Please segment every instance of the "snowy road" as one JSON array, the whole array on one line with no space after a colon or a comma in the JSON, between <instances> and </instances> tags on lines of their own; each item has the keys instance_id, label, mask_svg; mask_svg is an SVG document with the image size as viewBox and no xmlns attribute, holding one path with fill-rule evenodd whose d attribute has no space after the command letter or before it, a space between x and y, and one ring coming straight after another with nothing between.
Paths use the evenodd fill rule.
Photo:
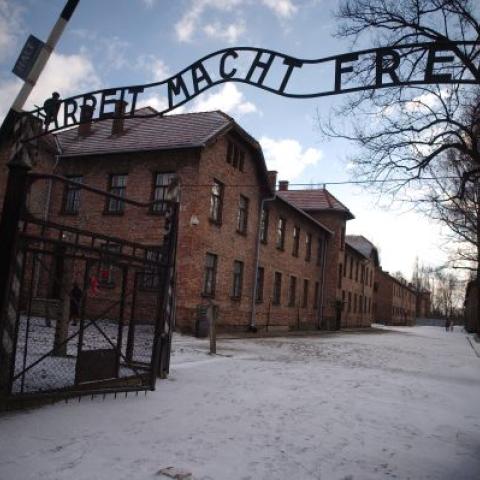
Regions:
<instances>
[{"instance_id":1,"label":"snowy road","mask_svg":"<svg viewBox=\"0 0 480 480\"><path fill-rule=\"evenodd\" d=\"M60 404L31 411L0 416L0 480L47 480L165 480L164 476L154 474L162 468L172 466L191 472L193 480L368 480L387 479L478 480L480 476L480 363L465 335L459 331L448 333L436 326L379 330L367 333L343 333L318 336L218 341L218 357L207 356L207 342L185 337L176 337L171 377L158 384L157 391L144 396Z\"/></svg>"}]
</instances>

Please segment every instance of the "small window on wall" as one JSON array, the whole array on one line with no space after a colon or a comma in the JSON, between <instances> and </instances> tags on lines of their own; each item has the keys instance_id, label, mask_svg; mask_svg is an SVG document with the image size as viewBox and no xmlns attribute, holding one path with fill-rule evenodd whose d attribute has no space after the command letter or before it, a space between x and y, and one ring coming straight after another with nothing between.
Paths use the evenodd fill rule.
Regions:
<instances>
[{"instance_id":1,"label":"small window on wall","mask_svg":"<svg viewBox=\"0 0 480 480\"><path fill-rule=\"evenodd\" d=\"M282 276L283 275L279 272L275 272L274 277L273 295L272 302L275 305L280 305L281 301Z\"/></svg>"},{"instance_id":2,"label":"small window on wall","mask_svg":"<svg viewBox=\"0 0 480 480\"><path fill-rule=\"evenodd\" d=\"M64 199L62 213L71 215L75 215L79 213L80 203L80 196L81 186L67 183L65 185ZM79 183L83 183L83 176L67 176L68 180L73 181Z\"/></svg>"},{"instance_id":3,"label":"small window on wall","mask_svg":"<svg viewBox=\"0 0 480 480\"><path fill-rule=\"evenodd\" d=\"M221 224L222 220L223 194L224 187L223 183L219 182L218 180L214 180L211 190L210 205L210 213L209 217L212 222L217 224Z\"/></svg>"},{"instance_id":4,"label":"small window on wall","mask_svg":"<svg viewBox=\"0 0 480 480\"><path fill-rule=\"evenodd\" d=\"M232 298L236 299L240 299L242 294L243 274L243 268L244 264L240 261L234 261L233 270L233 277L232 294Z\"/></svg>"},{"instance_id":5,"label":"small window on wall","mask_svg":"<svg viewBox=\"0 0 480 480\"><path fill-rule=\"evenodd\" d=\"M351 292L348 292L348 296L347 311L349 314L352 310L352 297Z\"/></svg>"},{"instance_id":6,"label":"small window on wall","mask_svg":"<svg viewBox=\"0 0 480 480\"><path fill-rule=\"evenodd\" d=\"M239 171L243 172L245 167L245 153L237 144L230 140L227 147L227 163L231 164L234 168L239 170Z\"/></svg>"},{"instance_id":7,"label":"small window on wall","mask_svg":"<svg viewBox=\"0 0 480 480\"><path fill-rule=\"evenodd\" d=\"M175 177L175 173L171 172L167 173L156 173L154 176L154 182L153 201L157 202L152 207L152 212L157 213L164 213L166 210L166 206L165 202L167 190L169 185Z\"/></svg>"},{"instance_id":8,"label":"small window on wall","mask_svg":"<svg viewBox=\"0 0 480 480\"><path fill-rule=\"evenodd\" d=\"M285 240L286 220L284 218L280 217L279 216L277 224L276 237L276 248L282 250L284 250Z\"/></svg>"},{"instance_id":9,"label":"small window on wall","mask_svg":"<svg viewBox=\"0 0 480 480\"><path fill-rule=\"evenodd\" d=\"M247 233L248 217L248 211L249 201L247 197L240 195L239 200L239 204L237 218L237 231L240 233L245 234Z\"/></svg>"},{"instance_id":10,"label":"small window on wall","mask_svg":"<svg viewBox=\"0 0 480 480\"><path fill-rule=\"evenodd\" d=\"M292 255L296 257L298 257L299 252L300 232L300 227L296 226L294 226L293 231L293 240Z\"/></svg>"},{"instance_id":11,"label":"small window on wall","mask_svg":"<svg viewBox=\"0 0 480 480\"><path fill-rule=\"evenodd\" d=\"M109 178L109 185L108 192L119 197L125 197L126 194L127 176L126 174L112 174ZM107 198L106 213L113 214L122 214L124 211L125 202L123 200L115 198Z\"/></svg>"},{"instance_id":12,"label":"small window on wall","mask_svg":"<svg viewBox=\"0 0 480 480\"><path fill-rule=\"evenodd\" d=\"M214 297L215 293L216 282L217 260L217 255L209 253L207 253L205 259L204 281L202 295L210 297Z\"/></svg>"}]
</instances>

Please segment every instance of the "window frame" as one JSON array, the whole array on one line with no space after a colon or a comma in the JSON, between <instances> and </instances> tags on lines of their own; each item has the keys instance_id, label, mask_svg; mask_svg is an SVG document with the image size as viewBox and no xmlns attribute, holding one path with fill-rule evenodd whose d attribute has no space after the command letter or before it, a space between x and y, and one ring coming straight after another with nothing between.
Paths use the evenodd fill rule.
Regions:
<instances>
[{"instance_id":1,"label":"window frame","mask_svg":"<svg viewBox=\"0 0 480 480\"><path fill-rule=\"evenodd\" d=\"M300 238L301 230L299 226L298 225L294 225L292 236L293 243L292 244L292 256L297 257L299 256Z\"/></svg>"},{"instance_id":2,"label":"window frame","mask_svg":"<svg viewBox=\"0 0 480 480\"><path fill-rule=\"evenodd\" d=\"M60 213L64 215L78 215L80 210L80 194L82 187L77 185L73 185L70 183L65 183L65 186L63 196L61 212ZM84 175L69 175L65 177L68 179L68 180L83 184ZM66 208L69 203L69 194L74 193L73 205L77 207L73 209Z\"/></svg>"},{"instance_id":3,"label":"window frame","mask_svg":"<svg viewBox=\"0 0 480 480\"><path fill-rule=\"evenodd\" d=\"M108 193L122 197L126 197L127 182L128 178L128 173L110 173L108 180ZM110 197L106 197L106 200L104 214L109 215L123 215L125 212L125 201ZM123 177L125 180L123 185L114 185L114 179L117 178ZM115 204L115 208L111 207Z\"/></svg>"},{"instance_id":4,"label":"window frame","mask_svg":"<svg viewBox=\"0 0 480 480\"><path fill-rule=\"evenodd\" d=\"M214 298L216 291L216 281L218 265L218 255L214 254L210 252L206 252L205 257L204 270L202 290L202 296L209 298ZM208 282L209 278L211 272L210 285L210 292L207 289ZM208 265L208 260L209 258L213 260L213 266Z\"/></svg>"},{"instance_id":5,"label":"window frame","mask_svg":"<svg viewBox=\"0 0 480 480\"><path fill-rule=\"evenodd\" d=\"M233 261L232 277L233 275L232 287L231 298L235 300L240 300L242 296L243 283L244 267L244 262L237 260ZM237 271L236 267L239 267L239 271Z\"/></svg>"},{"instance_id":6,"label":"window frame","mask_svg":"<svg viewBox=\"0 0 480 480\"><path fill-rule=\"evenodd\" d=\"M244 235L246 235L248 230L248 224L249 202L249 198L244 195L240 194L239 199L237 217L237 233ZM244 202L242 206L242 201Z\"/></svg>"},{"instance_id":7,"label":"window frame","mask_svg":"<svg viewBox=\"0 0 480 480\"><path fill-rule=\"evenodd\" d=\"M152 202L157 201L160 203L152 204L150 209L150 213L158 215L164 214L167 208L165 201L165 197L168 187L172 181L176 178L176 172L168 171L170 172L160 172L158 171L153 173L153 183L151 199ZM166 183L158 184L158 176L170 176L170 180ZM161 199L157 192L159 190L163 192Z\"/></svg>"},{"instance_id":8,"label":"window frame","mask_svg":"<svg viewBox=\"0 0 480 480\"><path fill-rule=\"evenodd\" d=\"M309 281L308 279L304 279L303 284L302 307L303 308L308 308L308 303L309 285Z\"/></svg>"},{"instance_id":9,"label":"window frame","mask_svg":"<svg viewBox=\"0 0 480 480\"><path fill-rule=\"evenodd\" d=\"M285 217L283 217L279 216L277 221L276 232L276 237L275 244L277 249L283 251L285 250L285 243L286 223L287 221Z\"/></svg>"},{"instance_id":10,"label":"window frame","mask_svg":"<svg viewBox=\"0 0 480 480\"><path fill-rule=\"evenodd\" d=\"M224 183L214 177L213 182L210 190L210 194L209 219L210 223L217 225L221 225L223 218L223 210L224 188ZM219 192L217 195L214 191L215 186L219 188ZM212 214L215 210L215 215Z\"/></svg>"},{"instance_id":11,"label":"window frame","mask_svg":"<svg viewBox=\"0 0 480 480\"><path fill-rule=\"evenodd\" d=\"M266 244L268 243L268 236L269 216L270 212L268 208L268 207L263 206L261 214L260 223L260 239L261 243Z\"/></svg>"},{"instance_id":12,"label":"window frame","mask_svg":"<svg viewBox=\"0 0 480 480\"><path fill-rule=\"evenodd\" d=\"M264 285L265 271L264 267L259 266L257 269L256 282L256 293L255 291L256 296L255 300L257 304L263 303L264 297Z\"/></svg>"}]
</instances>

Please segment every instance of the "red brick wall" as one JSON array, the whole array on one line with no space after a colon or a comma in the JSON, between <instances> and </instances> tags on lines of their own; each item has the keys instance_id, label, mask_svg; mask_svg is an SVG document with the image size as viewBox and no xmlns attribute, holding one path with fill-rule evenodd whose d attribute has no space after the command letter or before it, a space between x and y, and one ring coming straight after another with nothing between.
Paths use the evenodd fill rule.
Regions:
<instances>
[{"instance_id":1,"label":"red brick wall","mask_svg":"<svg viewBox=\"0 0 480 480\"><path fill-rule=\"evenodd\" d=\"M263 267L265 272L263 294L263 301L256 306L256 321L258 327L263 328L267 326L295 328L317 328L321 320L320 313L322 278L321 258L318 265L318 240L322 240L324 246L328 233L314 222L303 216L284 202L278 198L274 201L265 202L269 212L268 238L266 244L261 243L260 254L260 267ZM276 247L276 237L277 223L280 216L286 219L285 242L283 251ZM275 272L282 273L281 301L279 305L273 305L273 289ZM293 235L293 230L296 225L300 230L298 256L293 255L294 240ZM290 303L290 279L293 275L296 279L296 289L295 302ZM306 260L306 237L309 232L312 239L310 260ZM304 280L308 280L307 299L306 306L304 306ZM318 282L318 306L314 306L315 283Z\"/></svg>"},{"instance_id":2,"label":"red brick wall","mask_svg":"<svg viewBox=\"0 0 480 480\"><path fill-rule=\"evenodd\" d=\"M345 215L341 212L315 211L309 211L308 213L328 228L333 231L333 235L329 239L328 244L325 277L324 321L327 328L334 328L336 315L334 304L335 300L341 300L341 294L342 288L338 285L339 264L342 264L342 272L343 269L345 249L341 242L342 236L342 232L346 227L346 220Z\"/></svg>"},{"instance_id":3,"label":"red brick wall","mask_svg":"<svg viewBox=\"0 0 480 480\"><path fill-rule=\"evenodd\" d=\"M374 264L372 260L368 260L347 246L343 270L342 289L342 298L346 302L342 314L342 326L347 327L369 327L373 321L373 306L374 300L373 296ZM353 259L353 268L351 268L351 263Z\"/></svg>"}]
</instances>

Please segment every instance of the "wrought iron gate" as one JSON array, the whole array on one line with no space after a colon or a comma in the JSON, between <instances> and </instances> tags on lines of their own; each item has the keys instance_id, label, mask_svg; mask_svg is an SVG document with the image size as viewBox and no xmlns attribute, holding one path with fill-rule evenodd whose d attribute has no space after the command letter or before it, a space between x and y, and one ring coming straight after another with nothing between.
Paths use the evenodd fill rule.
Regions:
<instances>
[{"instance_id":1,"label":"wrought iron gate","mask_svg":"<svg viewBox=\"0 0 480 480\"><path fill-rule=\"evenodd\" d=\"M112 199L145 214L152 205L117 196L59 176L42 174L28 174L25 191L26 202L18 223L14 258L9 285L7 307L4 311L0 331L2 341L2 397L6 405L42 398L54 398L100 393L154 390L157 376L165 377L169 370L170 347L175 311L175 253L178 207L175 201L162 200L161 214L155 216L159 242L154 246L128 240L115 235L115 225L102 224L103 233L83 228L81 218L74 216L51 215L45 220L37 211L38 196L47 190L51 196L69 185L86 195L104 202Z\"/></svg>"}]
</instances>

